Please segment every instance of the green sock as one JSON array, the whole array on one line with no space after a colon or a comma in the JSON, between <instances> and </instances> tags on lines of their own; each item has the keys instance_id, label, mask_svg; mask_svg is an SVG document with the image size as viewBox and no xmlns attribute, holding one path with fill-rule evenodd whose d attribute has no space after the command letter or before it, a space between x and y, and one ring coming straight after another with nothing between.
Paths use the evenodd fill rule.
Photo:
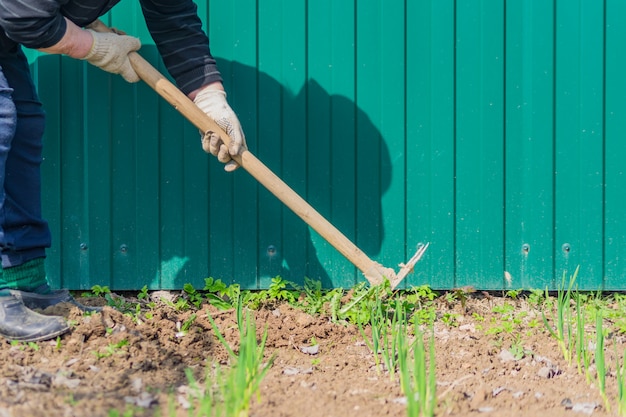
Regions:
<instances>
[{"instance_id":1,"label":"green sock","mask_svg":"<svg viewBox=\"0 0 626 417\"><path fill-rule=\"evenodd\" d=\"M46 277L44 258L40 257L29 261L21 265L2 269L2 273L0 276L0 296L9 290L13 290L32 291L36 290L40 293L49 293L51 290L47 282Z\"/></svg>"},{"instance_id":2,"label":"green sock","mask_svg":"<svg viewBox=\"0 0 626 417\"><path fill-rule=\"evenodd\" d=\"M0 297L3 297L10 296L10 294L9 290L4 288L3 271L1 267L0 268Z\"/></svg>"}]
</instances>

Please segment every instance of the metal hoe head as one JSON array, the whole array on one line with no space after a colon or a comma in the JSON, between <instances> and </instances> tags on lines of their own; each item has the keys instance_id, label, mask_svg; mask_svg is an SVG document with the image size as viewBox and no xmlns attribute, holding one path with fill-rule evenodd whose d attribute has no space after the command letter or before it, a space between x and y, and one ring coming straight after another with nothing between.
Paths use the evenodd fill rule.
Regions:
<instances>
[{"instance_id":1,"label":"metal hoe head","mask_svg":"<svg viewBox=\"0 0 626 417\"><path fill-rule=\"evenodd\" d=\"M398 285L409 273L413 272L414 266L422 257L429 245L429 242L427 244L420 246L414 255L410 258L408 262L399 264L400 269L396 275L395 271L391 268L386 268L381 264L374 262L370 269L364 273L365 276L373 286L383 283L385 279L389 280L391 289L395 289Z\"/></svg>"}]
</instances>

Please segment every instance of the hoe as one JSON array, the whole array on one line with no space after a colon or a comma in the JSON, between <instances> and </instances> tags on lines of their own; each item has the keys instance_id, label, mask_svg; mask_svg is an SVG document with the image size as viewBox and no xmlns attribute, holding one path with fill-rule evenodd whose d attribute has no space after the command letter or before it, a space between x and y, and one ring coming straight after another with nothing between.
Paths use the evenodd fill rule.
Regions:
<instances>
[{"instance_id":1,"label":"hoe","mask_svg":"<svg viewBox=\"0 0 626 417\"><path fill-rule=\"evenodd\" d=\"M405 263L400 263L400 269L397 274L394 269L385 267L371 259L334 226L328 221L248 150L244 150L241 154L232 157L236 162L312 228L361 271L372 286L382 284L386 278L393 290L409 274L428 248L428 244L419 247L415 254ZM129 57L130 62L138 76L202 132L214 132L220 135L223 141L228 145L230 139L224 131L183 93L148 62L136 52L130 52ZM101 32L113 31L103 23L99 21L89 27Z\"/></svg>"}]
</instances>

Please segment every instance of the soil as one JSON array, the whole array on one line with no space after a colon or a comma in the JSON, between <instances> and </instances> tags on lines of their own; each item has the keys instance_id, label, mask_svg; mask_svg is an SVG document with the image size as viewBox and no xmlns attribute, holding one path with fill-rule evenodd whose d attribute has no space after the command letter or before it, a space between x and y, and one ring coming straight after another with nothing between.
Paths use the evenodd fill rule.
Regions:
<instances>
[{"instance_id":1,"label":"soil","mask_svg":"<svg viewBox=\"0 0 626 417\"><path fill-rule=\"evenodd\" d=\"M158 303L153 310L153 317L139 321L110 307L89 316L70 305L58 306L43 313L64 315L73 325L72 331L56 340L32 344L2 343L0 349L0 417L47 416L188 416L193 393L185 371L190 369L199 383L215 363L228 364L228 354L215 336L207 316L209 311L227 340L236 350L239 338L234 311L219 311L209 305L195 311L176 311L170 304ZM434 331L436 354L438 416L520 416L539 415L562 416L590 415L599 416L617 415L616 352L624 352L624 339L612 334L606 342L607 392L611 410L607 410L592 376L590 383L574 364L566 363L556 341L545 329L540 313L525 301L483 294L469 297L463 304L439 301ZM274 356L273 364L260 386L260 396L252 402L250 415L259 417L300 416L407 416L405 397L401 394L398 382L376 368L374 358L357 327L333 322L326 316L312 316L283 303L264 307L254 312L259 338L267 328L266 357ZM496 331L504 313L493 306L512 305L517 318L513 331ZM197 317L186 334L180 334L181 326L194 313ZM103 298L79 300L96 305L105 303ZM313 340L317 343L316 349L310 349ZM513 349L523 346L522 353Z\"/></svg>"}]
</instances>

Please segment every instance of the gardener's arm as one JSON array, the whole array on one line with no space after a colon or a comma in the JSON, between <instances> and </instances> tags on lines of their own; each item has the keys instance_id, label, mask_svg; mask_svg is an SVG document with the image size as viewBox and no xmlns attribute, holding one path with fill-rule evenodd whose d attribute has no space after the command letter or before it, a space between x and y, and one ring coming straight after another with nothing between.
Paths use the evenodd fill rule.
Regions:
<instances>
[{"instance_id":1,"label":"gardener's arm","mask_svg":"<svg viewBox=\"0 0 626 417\"><path fill-rule=\"evenodd\" d=\"M90 51L95 40L89 31L84 30L65 18L66 26L65 24L66 31L58 42L50 46L37 48L40 51L52 54L63 54L74 58L81 59L85 57Z\"/></svg>"},{"instance_id":2,"label":"gardener's arm","mask_svg":"<svg viewBox=\"0 0 626 417\"><path fill-rule=\"evenodd\" d=\"M106 11L109 6L107 2L103 1L100 7L84 8L85 4L80 2L69 4L64 2L67 7L62 10L58 0L2 0L0 4L0 25L8 37L15 42L30 48L53 54L63 54L74 58L85 59L92 64L112 73L121 74L128 82L137 82L139 78L130 64L128 58L128 52L140 49L140 41L136 38L108 33L104 34L96 33L90 30L83 30L80 26L92 22L98 18L97 13ZM63 15L64 12L73 17L73 21Z\"/></svg>"},{"instance_id":3,"label":"gardener's arm","mask_svg":"<svg viewBox=\"0 0 626 417\"><path fill-rule=\"evenodd\" d=\"M140 0L147 26L168 71L172 76L181 90L188 95L199 88L222 81L216 62L210 51L208 38L202 27L202 23L197 13L197 5L191 0Z\"/></svg>"},{"instance_id":4,"label":"gardener's arm","mask_svg":"<svg viewBox=\"0 0 626 417\"><path fill-rule=\"evenodd\" d=\"M50 0L35 0L31 1L9 0L2 0L0 3L0 25L10 39L14 41L30 48L47 47L57 44L65 32L65 21L59 13L60 7L58 1Z\"/></svg>"},{"instance_id":5,"label":"gardener's arm","mask_svg":"<svg viewBox=\"0 0 626 417\"><path fill-rule=\"evenodd\" d=\"M190 0L141 0L142 8L149 30L168 70L181 90L186 94L232 138L228 147L224 144L222 138L214 132L206 132L202 139L203 149L217 157L219 161L226 163L225 169L230 172L239 166L230 157L241 153L246 147L245 137L238 118L227 102L221 76L209 47L209 40L202 28L202 22L198 16L196 4Z\"/></svg>"}]
</instances>

